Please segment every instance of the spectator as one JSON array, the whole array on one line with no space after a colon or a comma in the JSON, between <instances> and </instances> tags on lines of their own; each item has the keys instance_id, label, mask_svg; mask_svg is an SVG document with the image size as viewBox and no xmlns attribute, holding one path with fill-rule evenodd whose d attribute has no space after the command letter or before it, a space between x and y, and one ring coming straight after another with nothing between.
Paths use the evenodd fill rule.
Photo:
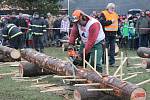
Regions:
<instances>
[{"instance_id":1,"label":"spectator","mask_svg":"<svg viewBox=\"0 0 150 100\"><path fill-rule=\"evenodd\" d=\"M31 23L30 29L32 33L33 40L34 44L34 47L36 51L43 52L44 47L43 42L42 40L44 31L46 27L45 22L44 23L43 19L41 19L38 12L35 12L33 16L33 20L32 18Z\"/></svg>"},{"instance_id":2,"label":"spectator","mask_svg":"<svg viewBox=\"0 0 150 100\"><path fill-rule=\"evenodd\" d=\"M115 46L116 38L116 34L118 30L118 20L119 16L118 15L115 11L115 4L113 3L108 3L107 8L106 6L106 10L102 11L100 18L100 21L103 27L105 35L106 35L106 47L108 48L110 57L109 59L109 63L111 67L114 67L115 65L115 57L114 59L115 55Z\"/></svg>"},{"instance_id":3,"label":"spectator","mask_svg":"<svg viewBox=\"0 0 150 100\"><path fill-rule=\"evenodd\" d=\"M43 42L44 46L48 46L48 30L49 26L48 22L45 18L44 13L43 15L42 13L41 18L44 22L44 25L46 25L46 29L44 31L43 38Z\"/></svg>"},{"instance_id":4,"label":"spectator","mask_svg":"<svg viewBox=\"0 0 150 100\"><path fill-rule=\"evenodd\" d=\"M58 39L59 40L61 36L60 34L60 30L62 18L59 16L57 20L54 21L53 28L55 28L53 31L54 35L53 39L53 43L51 44L59 45Z\"/></svg>"},{"instance_id":5,"label":"spectator","mask_svg":"<svg viewBox=\"0 0 150 100\"><path fill-rule=\"evenodd\" d=\"M137 20L136 27L136 31L139 35L139 47L148 47L148 43L150 36L149 38L150 33L149 35L149 29L146 28L150 28L150 21L148 17L149 16L146 16L145 12L142 11L141 13L141 17Z\"/></svg>"},{"instance_id":6,"label":"spectator","mask_svg":"<svg viewBox=\"0 0 150 100\"><path fill-rule=\"evenodd\" d=\"M46 20L48 21L49 27L50 28L53 28L53 25L56 18L54 16L53 17L51 13L47 13L47 17ZM49 42L52 42L53 41L54 33L52 29L50 30L49 28L48 32L48 38Z\"/></svg>"},{"instance_id":7,"label":"spectator","mask_svg":"<svg viewBox=\"0 0 150 100\"><path fill-rule=\"evenodd\" d=\"M146 16L150 17L150 11L148 10L145 11L146 15Z\"/></svg>"},{"instance_id":8,"label":"spectator","mask_svg":"<svg viewBox=\"0 0 150 100\"><path fill-rule=\"evenodd\" d=\"M23 43L25 47L25 42L26 34L28 26L27 22L26 22L25 18L24 18L22 13L19 13L19 16L16 22L16 26L20 28L23 34L19 37L22 37L21 41L22 39L21 43L22 41L22 45Z\"/></svg>"},{"instance_id":9,"label":"spectator","mask_svg":"<svg viewBox=\"0 0 150 100\"><path fill-rule=\"evenodd\" d=\"M11 16L10 14L10 18L8 19L10 19L10 23L17 25L17 19L15 11L14 13L13 11Z\"/></svg>"},{"instance_id":10,"label":"spectator","mask_svg":"<svg viewBox=\"0 0 150 100\"><path fill-rule=\"evenodd\" d=\"M60 26L61 30L60 28L60 33L61 37L60 35L61 40L64 36L68 36L69 33L70 23L68 16L64 16L61 22L61 28Z\"/></svg>"}]
</instances>

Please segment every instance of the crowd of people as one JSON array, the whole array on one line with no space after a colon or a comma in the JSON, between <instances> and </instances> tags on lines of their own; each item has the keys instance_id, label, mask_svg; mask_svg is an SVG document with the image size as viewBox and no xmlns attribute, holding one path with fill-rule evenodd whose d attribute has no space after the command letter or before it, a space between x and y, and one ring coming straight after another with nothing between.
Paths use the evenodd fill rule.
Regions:
<instances>
[{"instance_id":1,"label":"crowd of people","mask_svg":"<svg viewBox=\"0 0 150 100\"><path fill-rule=\"evenodd\" d=\"M1 33L1 43L4 45L9 45L9 46L17 49L28 48L34 48L38 51L43 52L44 47L47 46L53 45L57 45L57 42L55 42L60 40L58 39L61 39L66 36L68 36L70 24L69 18L67 15L63 15L53 16L49 13L47 13L47 15L37 13L39 12L34 12L33 16L26 14L19 13L19 15L16 15L15 11L14 13L13 11L11 15L2 16L0 21ZM12 36L14 37L12 38L11 38ZM16 34L19 33L21 34ZM12 35L16 35L14 36ZM19 42L16 42L17 41Z\"/></svg>"},{"instance_id":2,"label":"crowd of people","mask_svg":"<svg viewBox=\"0 0 150 100\"><path fill-rule=\"evenodd\" d=\"M113 67L115 66L115 49L116 39L120 40L118 43L119 47L124 47L132 49L136 49L139 47L150 47L150 10L142 11L134 15L129 14L125 15L118 15L115 11L115 3L109 3L105 9L100 12L93 11L91 15L86 15L83 11L79 10L74 10L71 18L67 15L63 15L53 16L48 12L46 16L37 12L34 13L33 16L28 16L21 13L17 16L14 11L12 14L7 16L1 17L0 25L1 29L1 43L4 45L8 45L13 48L19 49L26 48L33 48L39 52L43 52L44 47L54 45L61 46L60 39L69 39L70 48L74 45L76 38L80 38L81 42L79 52L82 59L83 57L83 48L85 48L86 59L88 60L92 57L91 61L92 67L94 63L94 52L96 49L98 53L97 59L97 63L96 65L99 72L102 72L101 61L103 64L105 60L99 61L103 58L104 48L109 48L109 65Z\"/></svg>"},{"instance_id":3,"label":"crowd of people","mask_svg":"<svg viewBox=\"0 0 150 100\"><path fill-rule=\"evenodd\" d=\"M146 10L144 11L139 12L141 13L132 14L134 15L130 14L124 15L119 15L118 22L119 20L118 24L119 28L117 32L117 35L120 39L120 43L119 41L120 47L128 47L130 49L137 49L139 47L146 47L150 46L150 42L149 40L150 36L149 32L150 34L150 10ZM100 18L102 11L101 13L94 11L93 11L91 15L93 17L99 20L100 22L101 18L100 20L101 16Z\"/></svg>"}]
</instances>

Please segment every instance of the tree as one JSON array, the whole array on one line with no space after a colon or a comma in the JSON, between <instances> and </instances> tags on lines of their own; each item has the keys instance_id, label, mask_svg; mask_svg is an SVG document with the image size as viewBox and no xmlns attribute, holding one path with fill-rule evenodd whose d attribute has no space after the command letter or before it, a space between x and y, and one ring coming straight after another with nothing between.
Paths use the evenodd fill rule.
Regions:
<instances>
[{"instance_id":1,"label":"tree","mask_svg":"<svg viewBox=\"0 0 150 100\"><path fill-rule=\"evenodd\" d=\"M59 1L63 1L61 0L7 0L3 1L5 0L0 0L0 3L4 5L7 5L13 7L25 9L38 11L44 13L49 12L53 13L57 13L57 12L61 6L62 5L58 4Z\"/></svg>"}]
</instances>

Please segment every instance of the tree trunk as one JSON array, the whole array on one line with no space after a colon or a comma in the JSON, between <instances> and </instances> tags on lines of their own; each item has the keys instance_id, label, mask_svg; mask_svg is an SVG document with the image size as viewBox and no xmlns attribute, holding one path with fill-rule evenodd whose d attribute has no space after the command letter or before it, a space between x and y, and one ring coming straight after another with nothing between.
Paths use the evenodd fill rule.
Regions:
<instances>
[{"instance_id":1,"label":"tree trunk","mask_svg":"<svg viewBox=\"0 0 150 100\"><path fill-rule=\"evenodd\" d=\"M18 50L4 46L0 46L0 61L13 61L18 60L21 56L20 52Z\"/></svg>"},{"instance_id":2,"label":"tree trunk","mask_svg":"<svg viewBox=\"0 0 150 100\"><path fill-rule=\"evenodd\" d=\"M51 71L58 75L73 75L74 71L75 73L75 75L79 78L87 79L87 82L92 83L100 83L100 86L96 87L97 88L112 88L113 90L112 96L113 95L117 96L121 98L126 98L126 100L139 100L140 97L140 100L145 100L146 98L146 94L145 90L134 84L127 82L122 81L119 79L115 77L111 76L102 77L102 78L97 75L93 70L85 69L81 69L75 68L73 71L72 64L70 62L64 61L60 59L51 57L33 50L31 49L25 49L21 51L21 54L23 58L30 62L38 65L45 68L46 69Z\"/></svg>"},{"instance_id":3,"label":"tree trunk","mask_svg":"<svg viewBox=\"0 0 150 100\"><path fill-rule=\"evenodd\" d=\"M141 48L138 48L137 53L138 56L144 58L150 58L150 48L143 47L139 47Z\"/></svg>"},{"instance_id":4,"label":"tree trunk","mask_svg":"<svg viewBox=\"0 0 150 100\"><path fill-rule=\"evenodd\" d=\"M28 62L21 62L19 66L19 70L20 76L25 77L31 77L44 75L53 74L49 71L44 69L41 69L43 68L37 65L33 64L32 64Z\"/></svg>"}]
</instances>

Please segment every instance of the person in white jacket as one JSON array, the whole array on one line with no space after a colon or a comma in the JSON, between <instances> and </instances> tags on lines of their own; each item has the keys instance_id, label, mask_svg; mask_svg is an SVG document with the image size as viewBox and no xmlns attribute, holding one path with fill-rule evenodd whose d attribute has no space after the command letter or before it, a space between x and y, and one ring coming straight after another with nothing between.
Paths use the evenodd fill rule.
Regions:
<instances>
[{"instance_id":1,"label":"person in white jacket","mask_svg":"<svg viewBox=\"0 0 150 100\"><path fill-rule=\"evenodd\" d=\"M61 27L60 32L60 34L61 38L60 36L61 40L63 37L68 35L70 26L70 22L68 16L64 16L61 22L61 26L60 29Z\"/></svg>"}]
</instances>

